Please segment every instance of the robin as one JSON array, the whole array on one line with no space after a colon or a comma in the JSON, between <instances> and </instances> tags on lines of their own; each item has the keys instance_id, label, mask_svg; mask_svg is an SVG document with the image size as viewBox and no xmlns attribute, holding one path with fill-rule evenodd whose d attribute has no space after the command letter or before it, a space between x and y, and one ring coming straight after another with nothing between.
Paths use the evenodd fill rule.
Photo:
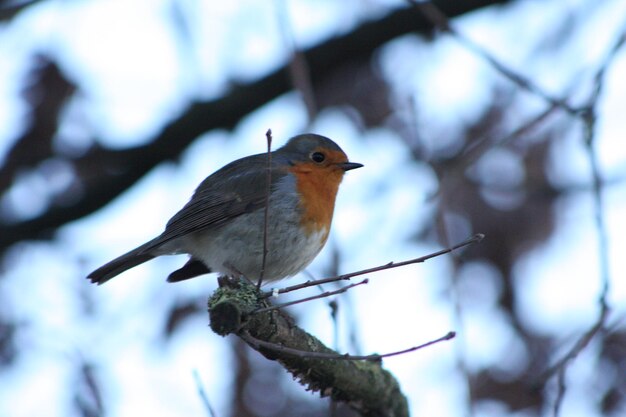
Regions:
<instances>
[{"instance_id":1,"label":"robin","mask_svg":"<svg viewBox=\"0 0 626 417\"><path fill-rule=\"evenodd\" d=\"M167 281L176 282L213 272L234 276L242 275L256 282L260 279L263 259L268 171L268 154L263 153L242 158L228 164L202 181L187 204L169 220L163 233L155 238L100 267L88 275L91 282L101 284L129 269L161 255L189 254L190 258L184 266L170 274ZM294 275L305 268L319 253L328 238L338 188L345 172L364 165L348 161L347 156L337 144L328 138L314 134L304 134L293 137L282 147L271 153L269 204L267 230L267 250L263 281L273 281Z\"/></svg>"}]
</instances>

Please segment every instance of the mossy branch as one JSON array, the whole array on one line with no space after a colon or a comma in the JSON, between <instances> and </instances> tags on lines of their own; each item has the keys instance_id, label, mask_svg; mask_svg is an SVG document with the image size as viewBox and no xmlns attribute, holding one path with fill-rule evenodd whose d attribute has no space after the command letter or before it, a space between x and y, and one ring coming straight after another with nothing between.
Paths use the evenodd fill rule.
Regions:
<instances>
[{"instance_id":1,"label":"mossy branch","mask_svg":"<svg viewBox=\"0 0 626 417\"><path fill-rule=\"evenodd\" d=\"M330 396L333 400L345 402L364 417L409 417L406 397L402 393L398 383L391 373L383 369L381 361L357 361L341 359L326 359L313 356L320 353L341 355L326 346L319 340L298 327L290 316L280 310L273 310L262 313L250 314L256 310L270 306L269 302L252 284L224 279L220 279L220 286L210 298L208 304L211 328L219 335L235 334L268 359L277 361L309 390L319 392L322 397ZM275 349L254 342L254 339L276 345ZM291 351L283 351L278 347L285 347ZM293 350L303 352L296 355Z\"/></svg>"}]
</instances>

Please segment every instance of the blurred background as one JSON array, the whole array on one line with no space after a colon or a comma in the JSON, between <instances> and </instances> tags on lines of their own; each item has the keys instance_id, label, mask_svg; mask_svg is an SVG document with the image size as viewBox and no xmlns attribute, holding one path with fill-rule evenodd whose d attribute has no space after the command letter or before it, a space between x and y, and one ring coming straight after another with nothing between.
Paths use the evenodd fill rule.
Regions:
<instances>
[{"instance_id":1,"label":"blurred background","mask_svg":"<svg viewBox=\"0 0 626 417\"><path fill-rule=\"evenodd\" d=\"M128 272L99 288L88 283L86 273L158 234L203 178L231 160L265 150L265 130L272 128L275 149L296 133L313 132L332 137L362 169L348 173L340 190L330 242L306 272L279 286L422 256L484 232L484 242L424 263L369 275L370 282L335 298L297 305L289 309L302 327L342 353L384 353L408 348L456 331L457 338L412 353L386 359L383 365L397 377L415 416L622 416L626 414L626 50L626 2L617 0L440 0L432 7L391 0L294 0L219 2L192 0L20 0L0 2L0 416L152 416L209 415L199 390L203 390L217 416L303 416L354 415L305 390L281 368L232 337L220 338L207 328L206 299L217 286L214 274L174 285L165 283L167 275L186 261L185 256L160 258ZM317 294L316 287L279 301Z\"/></svg>"}]
</instances>

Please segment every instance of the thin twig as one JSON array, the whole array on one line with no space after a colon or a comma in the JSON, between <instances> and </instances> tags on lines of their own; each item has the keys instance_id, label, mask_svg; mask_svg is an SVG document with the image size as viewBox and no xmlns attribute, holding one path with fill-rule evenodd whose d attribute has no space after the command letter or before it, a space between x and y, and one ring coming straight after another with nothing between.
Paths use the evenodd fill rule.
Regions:
<instances>
[{"instance_id":1,"label":"thin twig","mask_svg":"<svg viewBox=\"0 0 626 417\"><path fill-rule=\"evenodd\" d=\"M441 337L423 344L399 351L383 354L361 355L355 355L334 353L316 352L304 351L265 341L256 338L244 331L239 334L242 339L252 345L257 349L262 348L269 349L277 353L281 353L293 355L299 357L315 359L336 360L353 360L379 361L384 358L408 353L428 347L435 344L453 339L457 334L452 331Z\"/></svg>"},{"instance_id":2,"label":"thin twig","mask_svg":"<svg viewBox=\"0 0 626 417\"><path fill-rule=\"evenodd\" d=\"M384 265L358 271L337 276L318 280L308 281L304 283L280 289L267 292L262 295L263 298L298 290L312 286L333 282L350 279L356 276L404 266L417 263L422 263L432 258L440 256L451 252L460 248L471 244L480 242L484 237L484 235L479 233L460 243L451 247L417 258L397 263L391 262Z\"/></svg>"},{"instance_id":3,"label":"thin twig","mask_svg":"<svg viewBox=\"0 0 626 417\"><path fill-rule=\"evenodd\" d=\"M199 395L202 401L204 406L208 413L210 417L216 417L217 415L213 409L211 405L198 372L195 368L193 371L193 375L198 392Z\"/></svg>"},{"instance_id":4,"label":"thin twig","mask_svg":"<svg viewBox=\"0 0 626 417\"><path fill-rule=\"evenodd\" d=\"M265 197L264 222L263 239L263 247L262 262L259 279L257 283L257 289L260 290L263 281L266 265L268 250L269 205L271 188L271 152L272 134L271 129L268 129L266 133L267 147L267 177Z\"/></svg>"},{"instance_id":5,"label":"thin twig","mask_svg":"<svg viewBox=\"0 0 626 417\"><path fill-rule=\"evenodd\" d=\"M365 279L360 282L348 285L337 290L332 291L328 291L314 296L308 297L293 301L262 308L253 311L251 314L256 314L270 311L301 303L302 303L331 296L343 293L354 287L368 283L369 279Z\"/></svg>"}]
</instances>

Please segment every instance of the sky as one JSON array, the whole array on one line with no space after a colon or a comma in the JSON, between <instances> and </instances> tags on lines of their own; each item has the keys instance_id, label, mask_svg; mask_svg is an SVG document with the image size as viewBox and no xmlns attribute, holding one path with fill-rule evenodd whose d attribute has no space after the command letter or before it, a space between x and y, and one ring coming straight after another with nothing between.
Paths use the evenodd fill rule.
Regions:
<instances>
[{"instance_id":1,"label":"sky","mask_svg":"<svg viewBox=\"0 0 626 417\"><path fill-rule=\"evenodd\" d=\"M83 278L90 270L160 233L165 222L186 202L199 181L231 160L265 150L265 130L272 128L276 148L304 129L333 137L353 160L364 164L366 168L349 172L340 188L330 242L308 270L320 277L332 261L332 248L342 251L341 273L416 257L441 249L415 240L406 225L429 222L433 215L430 199L439 184L428 166L413 162L405 145L392 131L381 128L362 132L346 114L337 109L324 111L307 127L306 109L296 93L283 95L244 119L232 132L207 132L186 151L178 163L161 164L105 208L60 230L54 242L29 242L10 250L0 289L13 304L0 307L29 329L20 335L21 360L0 378L0 416L74 416L66 386L79 378L68 365L78 357L104 365L97 370L106 383L105 402L109 416L124 417L147 413L155 417L205 413L192 373L197 371L214 408L223 416L229 404L229 373L230 343L207 330L205 318L189 321L170 344L159 343L166 310L182 297L208 295L215 287L214 278L193 280L173 286L156 278L184 263L184 257L161 258L132 270L101 287L89 286ZM252 80L281 65L286 58L282 28L287 26L296 45L306 47L345 30L399 2L276 1L204 2L94 0L79 2L44 1L0 29L0 159L19 131L26 109L19 99L19 78L33 50L50 51L86 89L68 108L63 130L81 133L72 137L97 137L106 147L123 148L145 142L164 122L180 113L191 99L221 96L233 80ZM584 187L563 201L557 217L557 232L545 243L523 257L515 268L526 324L549 335L560 334L566 347L597 318L600 287L593 200L584 186L590 184L589 167L584 145L569 136L559 143L554 160L554 183ZM461 327L464 331L455 340L383 361L408 395L413 415L461 416L467 392L456 367L459 354L471 370L489 366L495 357L510 358L502 366L513 367L528 354L498 310L497 272L488 265L477 263L468 266L459 279L460 291L471 293ZM454 21L460 31L515 68L524 68L542 88L555 93L569 90L567 74L590 76L626 23L626 5L618 2L591 12L580 33L580 49L562 49L558 60L539 59L531 54L558 14L591 7L587 1L561 2L522 1L504 9L488 9ZM402 38L381 49L381 72L391 83L398 101L414 94L423 110L419 120L432 120L423 140L434 150L445 140L444 132L462 128L490 97L480 81L497 78L492 67L453 39L444 37L434 44L414 38ZM363 352L390 352L425 343L460 327L446 292L450 286L451 258L441 257L422 264L371 275L369 284L352 290L349 295ZM604 189L611 279L610 299L618 326L623 326L626 301L625 262L626 200L623 110L626 106L626 53L619 53L608 73L597 134L597 151L604 178L616 180ZM574 383L592 372L592 353L584 353L567 374L572 381L561 415L593 416L593 398L582 394L587 386ZM334 334L329 309L323 301L294 308L302 327L331 345ZM476 416L513 415L486 403L476 410ZM173 29L172 8L191 24L186 31ZM339 340L341 352L349 348L346 331ZM391 325L399 316L407 319L401 330ZM538 99L528 96L528 109L538 109ZM492 157L493 165L507 157L501 153ZM568 297L554 297L566 289ZM300 282L302 275L284 284ZM561 67L546 67L555 60Z\"/></svg>"}]
</instances>

